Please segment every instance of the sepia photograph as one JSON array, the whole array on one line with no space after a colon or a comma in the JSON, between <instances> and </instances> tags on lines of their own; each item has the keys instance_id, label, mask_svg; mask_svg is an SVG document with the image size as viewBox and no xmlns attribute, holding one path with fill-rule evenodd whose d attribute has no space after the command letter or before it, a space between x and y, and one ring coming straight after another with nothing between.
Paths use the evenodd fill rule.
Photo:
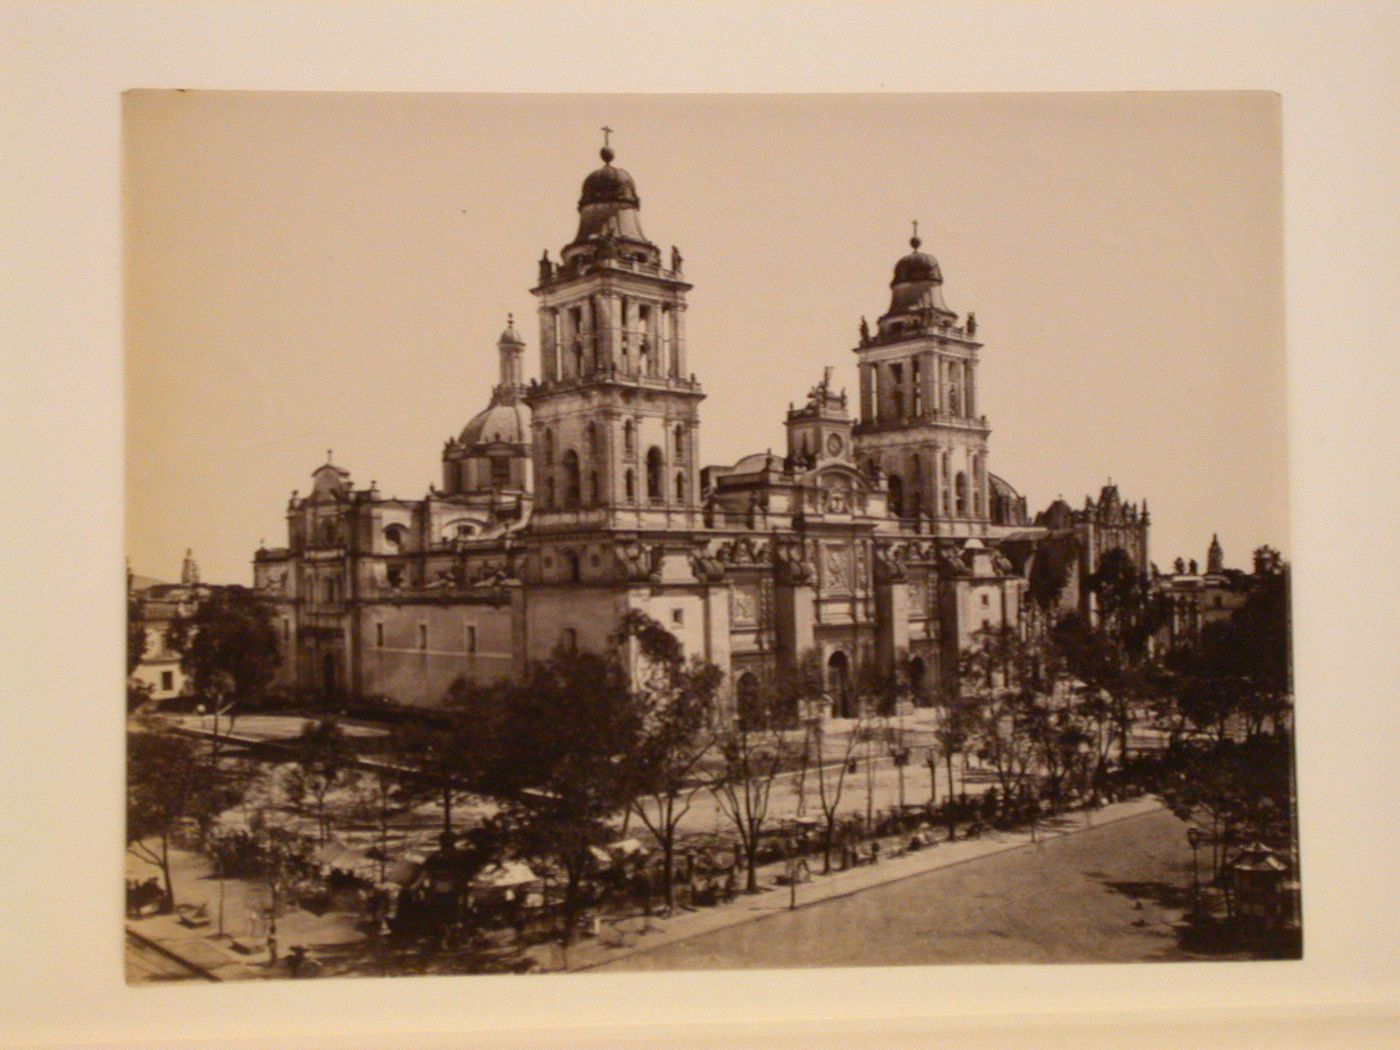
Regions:
<instances>
[{"instance_id":1,"label":"sepia photograph","mask_svg":"<svg viewBox=\"0 0 1400 1050\"><path fill-rule=\"evenodd\" d=\"M124 956L128 984L412 976L1055 963L1280 962L1304 957L1292 664L1281 98L1263 91L970 94L447 94L185 90L133 89L122 95L127 666L125 782Z\"/></svg>"}]
</instances>

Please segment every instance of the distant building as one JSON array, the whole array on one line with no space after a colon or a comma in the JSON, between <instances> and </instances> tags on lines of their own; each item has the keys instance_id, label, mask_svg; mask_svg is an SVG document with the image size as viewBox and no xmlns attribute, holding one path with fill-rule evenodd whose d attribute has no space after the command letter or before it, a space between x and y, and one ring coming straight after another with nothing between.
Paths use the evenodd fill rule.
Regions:
<instances>
[{"instance_id":1,"label":"distant building","mask_svg":"<svg viewBox=\"0 0 1400 1050\"><path fill-rule=\"evenodd\" d=\"M1177 558L1170 572L1156 574L1153 582L1155 590L1164 596L1169 606L1169 620L1158 642L1170 648L1193 644L1198 641L1202 630L1211 623L1227 621L1245 602L1253 586L1252 577L1244 571L1225 568L1223 551L1217 536L1213 536L1207 554L1205 571L1201 572L1197 561Z\"/></svg>"},{"instance_id":2,"label":"distant building","mask_svg":"<svg viewBox=\"0 0 1400 1050\"><path fill-rule=\"evenodd\" d=\"M326 458L305 497L294 491L287 506L288 546L255 553L255 587L275 607L284 643L283 684L336 694L382 695L405 704L435 704L456 679L485 681L519 675L527 663L557 651L600 650L628 610L642 610L675 633L687 653L723 668L730 698L756 689L761 678L816 652L826 673L830 714L851 714L854 674L867 663L899 672L920 704L956 675L958 653L984 628L1019 628L1031 564L1047 541L1074 565L1070 605L1080 603L1079 584L1106 550L1122 545L1146 573L1148 517L1107 487L1097 503L1029 523L1024 497L988 469L989 424L979 402L977 325L944 302L940 266L915 237L893 268L889 305L873 330L860 323L858 407L832 385L831 369L786 416L787 447L701 468L701 390L686 337L687 283L679 250L664 254L641 230L637 186L605 146L602 165L583 182L576 234L553 261L546 250L538 265L539 376L522 379L523 341L511 322L496 343L501 375L488 407L443 447L443 486L414 501L385 498L374 485L356 489L347 470Z\"/></svg>"},{"instance_id":3,"label":"distant building","mask_svg":"<svg viewBox=\"0 0 1400 1050\"><path fill-rule=\"evenodd\" d=\"M130 677L134 683L149 687L151 699L162 700L184 695L189 691L189 684L180 666L180 654L171 648L169 642L170 627L177 617L189 617L214 588L200 583L199 569L191 550L187 550L182 564L180 584L163 583L148 577L129 576L129 590L137 598L140 618L145 627L146 647L142 659Z\"/></svg>"}]
</instances>

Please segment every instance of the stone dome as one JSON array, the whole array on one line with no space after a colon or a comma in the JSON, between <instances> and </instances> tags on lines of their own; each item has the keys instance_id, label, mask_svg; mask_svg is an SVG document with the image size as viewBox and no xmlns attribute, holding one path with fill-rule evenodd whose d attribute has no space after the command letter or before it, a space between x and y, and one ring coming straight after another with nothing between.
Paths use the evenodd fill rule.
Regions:
<instances>
[{"instance_id":1,"label":"stone dome","mask_svg":"<svg viewBox=\"0 0 1400 1050\"><path fill-rule=\"evenodd\" d=\"M634 180L628 172L612 165L613 151L606 147L600 153L605 165L591 173L584 180L579 205L618 203L639 207L639 199Z\"/></svg>"},{"instance_id":2,"label":"stone dome","mask_svg":"<svg viewBox=\"0 0 1400 1050\"><path fill-rule=\"evenodd\" d=\"M571 248L593 242L609 240L631 242L635 245L644 245L649 253L655 250L647 240L641 228L639 216L640 201L634 180L628 172L612 165L613 151L605 146L600 154L604 161L604 166L590 173L584 181L578 206L579 226Z\"/></svg>"},{"instance_id":3,"label":"stone dome","mask_svg":"<svg viewBox=\"0 0 1400 1050\"><path fill-rule=\"evenodd\" d=\"M470 420L459 436L459 443L468 447L479 445L503 443L512 444L524 444L529 442L529 423L524 406L518 402L513 404L494 403Z\"/></svg>"},{"instance_id":4,"label":"stone dome","mask_svg":"<svg viewBox=\"0 0 1400 1050\"><path fill-rule=\"evenodd\" d=\"M498 339L498 345L503 344L525 346L524 340L513 325L513 314L509 319L507 327L501 333Z\"/></svg>"},{"instance_id":5,"label":"stone dome","mask_svg":"<svg viewBox=\"0 0 1400 1050\"><path fill-rule=\"evenodd\" d=\"M891 287L900 284L916 282L929 282L942 283L941 271L935 258L919 250L921 246L921 241L917 236L910 239L910 244L913 249L909 254L899 259L895 266Z\"/></svg>"}]
</instances>

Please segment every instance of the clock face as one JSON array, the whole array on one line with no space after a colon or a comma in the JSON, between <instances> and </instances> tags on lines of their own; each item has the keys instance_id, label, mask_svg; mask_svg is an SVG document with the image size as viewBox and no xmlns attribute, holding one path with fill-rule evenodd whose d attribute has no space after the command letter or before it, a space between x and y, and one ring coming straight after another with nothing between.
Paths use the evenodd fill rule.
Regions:
<instances>
[{"instance_id":1,"label":"clock face","mask_svg":"<svg viewBox=\"0 0 1400 1050\"><path fill-rule=\"evenodd\" d=\"M843 441L840 435L834 433L829 435L827 442L827 447L830 454L834 456L839 454L843 447Z\"/></svg>"}]
</instances>

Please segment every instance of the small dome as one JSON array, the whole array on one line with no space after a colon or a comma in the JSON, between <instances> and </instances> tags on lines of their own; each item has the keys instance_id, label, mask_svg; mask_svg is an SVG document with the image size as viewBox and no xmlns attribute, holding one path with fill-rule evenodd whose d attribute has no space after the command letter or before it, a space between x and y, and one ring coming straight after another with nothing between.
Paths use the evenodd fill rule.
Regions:
<instances>
[{"instance_id":1,"label":"small dome","mask_svg":"<svg viewBox=\"0 0 1400 1050\"><path fill-rule=\"evenodd\" d=\"M941 271L937 262L932 256L919 250L922 242L916 235L909 241L913 251L899 260L895 265L894 274L891 286L914 282L929 282L942 283Z\"/></svg>"},{"instance_id":2,"label":"small dome","mask_svg":"<svg viewBox=\"0 0 1400 1050\"><path fill-rule=\"evenodd\" d=\"M579 206L604 203L622 203L635 207L640 204L634 180L628 172L612 165L613 151L605 146L600 154L605 162L604 166L590 173L584 181Z\"/></svg>"},{"instance_id":3,"label":"small dome","mask_svg":"<svg viewBox=\"0 0 1400 1050\"><path fill-rule=\"evenodd\" d=\"M473 418L462 431L458 441L464 446L501 443L514 444L528 443L529 425L523 405L516 404L493 404Z\"/></svg>"},{"instance_id":4,"label":"small dome","mask_svg":"<svg viewBox=\"0 0 1400 1050\"><path fill-rule=\"evenodd\" d=\"M524 341L514 326L513 315L508 315L508 325L501 333L498 339L498 345L503 344L524 346Z\"/></svg>"}]
</instances>

